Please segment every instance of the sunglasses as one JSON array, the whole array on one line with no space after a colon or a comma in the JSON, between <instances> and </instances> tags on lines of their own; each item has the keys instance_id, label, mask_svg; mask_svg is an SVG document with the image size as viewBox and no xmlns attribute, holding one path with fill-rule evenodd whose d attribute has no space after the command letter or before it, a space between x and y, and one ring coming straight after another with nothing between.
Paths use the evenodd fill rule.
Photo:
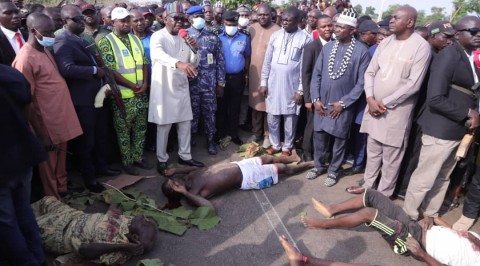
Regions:
<instances>
[{"instance_id":1,"label":"sunglasses","mask_svg":"<svg viewBox=\"0 0 480 266\"><path fill-rule=\"evenodd\" d=\"M170 18L174 21L177 22L184 22L188 21L188 19L184 17L178 16L167 16Z\"/></svg>"},{"instance_id":2,"label":"sunglasses","mask_svg":"<svg viewBox=\"0 0 480 266\"><path fill-rule=\"evenodd\" d=\"M85 21L85 17L83 16L77 16L69 18L66 19L70 19L74 22L77 23L81 23Z\"/></svg>"},{"instance_id":3,"label":"sunglasses","mask_svg":"<svg viewBox=\"0 0 480 266\"><path fill-rule=\"evenodd\" d=\"M456 30L458 31L461 32L459 31L464 31L468 32L473 36L477 35L480 31L480 28L470 28L466 29Z\"/></svg>"}]
</instances>

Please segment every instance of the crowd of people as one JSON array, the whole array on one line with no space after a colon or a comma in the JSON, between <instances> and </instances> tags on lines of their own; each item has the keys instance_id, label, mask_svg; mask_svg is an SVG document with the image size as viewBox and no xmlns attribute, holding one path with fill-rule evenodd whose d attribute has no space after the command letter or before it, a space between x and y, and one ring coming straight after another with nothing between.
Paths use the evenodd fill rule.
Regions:
<instances>
[{"instance_id":1,"label":"crowd of people","mask_svg":"<svg viewBox=\"0 0 480 266\"><path fill-rule=\"evenodd\" d=\"M4 144L1 149L0 198L4 206L0 216L1 255L13 265L41 265L45 260L41 242L73 238L64 234L91 229L69 227L85 224L103 233L84 236L65 246L45 245L49 251L74 251L90 259L98 259L107 264L119 262L151 248L153 240L146 235L152 229L148 221L117 214L91 217L59 205L59 200L69 193L66 163L68 154L72 154L87 189L95 193L105 190L96 177L118 175L122 172L109 166L107 143L115 136L124 172L130 175L140 175L140 169L153 169L156 165L146 159L145 151L155 151L157 173L171 178L161 187L173 207L182 195L198 206L214 207L207 199L230 188L262 189L278 183L278 174L291 174L307 170L305 183L325 174L324 186L333 187L341 177L363 173L359 185L346 188L348 193L361 194L373 202L361 201L362 197L334 211L314 201L317 210L329 217L340 211L366 207L348 219L328 222L305 219L304 226L322 228L367 223L381 231L398 253L405 253L419 245L429 253L413 252L432 265L436 263L465 265L422 242L422 231L418 224L412 225L408 220L431 219L438 225L450 226L439 217L458 159L457 150L475 139L475 131L479 125L480 21L479 16L465 16L453 24L448 21L432 21L425 25L416 25L417 10L404 5L378 23L368 16L358 16L349 0L305 2L283 9L261 3L228 9L220 2L175 1L161 6L120 3L109 5L93 5L81 0L53 8L36 4L23 7L22 1L0 0L0 108L5 126L0 131ZM217 156L219 144L257 142L267 155L233 164L206 167L204 163L192 158L192 147L196 148L199 135L205 135L207 154ZM474 175L465 198L462 217L452 226L454 230L466 231L473 225L480 212L480 173L479 169ZM44 199L35 205L36 220L30 206L31 183L34 167L42 183ZM286 240L280 238L292 265L309 262L294 251ZM169 170L168 164L175 137L178 142L178 163L187 167ZM462 235L475 246L468 254L479 259L478 238L469 234ZM394 196L405 198L403 210L385 203ZM114 239L110 228L122 229L129 237ZM115 242L117 246L86 245L93 241ZM127 256L103 256L113 252L125 252ZM58 228L55 236L47 235L51 226ZM246 131L248 138L241 139L240 130ZM419 242L408 245L407 236ZM342 168L346 161L351 163L351 168ZM295 167L287 164L301 160ZM170 176L185 173L183 178ZM300 158L296 153L296 148L302 151ZM37 221L42 233L40 238Z\"/></svg>"}]
</instances>

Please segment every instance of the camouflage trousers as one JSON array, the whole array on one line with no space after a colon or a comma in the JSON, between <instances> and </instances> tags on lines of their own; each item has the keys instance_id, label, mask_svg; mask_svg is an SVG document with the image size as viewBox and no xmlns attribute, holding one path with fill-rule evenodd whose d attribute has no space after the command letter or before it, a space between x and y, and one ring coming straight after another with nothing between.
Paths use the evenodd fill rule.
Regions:
<instances>
[{"instance_id":1,"label":"camouflage trousers","mask_svg":"<svg viewBox=\"0 0 480 266\"><path fill-rule=\"evenodd\" d=\"M117 136L119 148L121 154L122 164L125 166L133 164L132 162L141 161L145 142L145 136L147 125L148 99L146 95L132 97L134 98L123 99L125 107L126 115L125 119L122 117L121 112L113 100L113 113L114 125Z\"/></svg>"},{"instance_id":2,"label":"camouflage trousers","mask_svg":"<svg viewBox=\"0 0 480 266\"><path fill-rule=\"evenodd\" d=\"M208 139L212 139L216 132L216 125L215 127L216 119L215 115L217 108L217 103L216 94L213 90L210 92L195 92L191 91L190 93L193 118L191 125L192 136L198 132L198 128L200 117L203 117L203 120L205 129L205 133Z\"/></svg>"}]
</instances>

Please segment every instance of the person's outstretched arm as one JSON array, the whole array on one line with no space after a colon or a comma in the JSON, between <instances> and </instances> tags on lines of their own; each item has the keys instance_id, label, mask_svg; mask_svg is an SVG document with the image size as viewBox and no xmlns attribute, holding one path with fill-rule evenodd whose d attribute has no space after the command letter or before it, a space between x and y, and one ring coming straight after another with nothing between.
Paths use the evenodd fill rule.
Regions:
<instances>
[{"instance_id":1,"label":"person's outstretched arm","mask_svg":"<svg viewBox=\"0 0 480 266\"><path fill-rule=\"evenodd\" d=\"M200 169L199 167L191 166L186 166L188 167L170 168L165 171L165 176L168 177L172 176L176 174L187 174L196 170Z\"/></svg>"},{"instance_id":2,"label":"person's outstretched arm","mask_svg":"<svg viewBox=\"0 0 480 266\"><path fill-rule=\"evenodd\" d=\"M422 260L429 266L443 266L443 264L439 262L425 251L420 245L417 240L411 237L407 237L407 247L410 252L416 257Z\"/></svg>"},{"instance_id":3,"label":"person's outstretched arm","mask_svg":"<svg viewBox=\"0 0 480 266\"><path fill-rule=\"evenodd\" d=\"M185 186L175 181L173 181L172 188L173 190L178 192L182 194L191 204L200 207L209 207L215 210L215 208L211 202L203 197L200 196L189 192L185 187Z\"/></svg>"}]
</instances>

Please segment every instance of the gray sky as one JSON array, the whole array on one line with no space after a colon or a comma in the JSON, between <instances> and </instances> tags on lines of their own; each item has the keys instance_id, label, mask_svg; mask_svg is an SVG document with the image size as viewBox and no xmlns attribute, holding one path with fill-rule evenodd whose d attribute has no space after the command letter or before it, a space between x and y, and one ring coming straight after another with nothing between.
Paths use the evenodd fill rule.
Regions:
<instances>
[{"instance_id":1,"label":"gray sky","mask_svg":"<svg viewBox=\"0 0 480 266\"><path fill-rule=\"evenodd\" d=\"M448 16L451 12L453 7L451 0L385 0L384 10L386 10L389 5L400 4L407 4L419 10L425 10L426 14L430 14L430 10L432 6L444 7L446 12ZM382 4L382 0L351 0L352 4L354 5L360 4L364 9L368 6L373 6L378 14Z\"/></svg>"}]
</instances>

